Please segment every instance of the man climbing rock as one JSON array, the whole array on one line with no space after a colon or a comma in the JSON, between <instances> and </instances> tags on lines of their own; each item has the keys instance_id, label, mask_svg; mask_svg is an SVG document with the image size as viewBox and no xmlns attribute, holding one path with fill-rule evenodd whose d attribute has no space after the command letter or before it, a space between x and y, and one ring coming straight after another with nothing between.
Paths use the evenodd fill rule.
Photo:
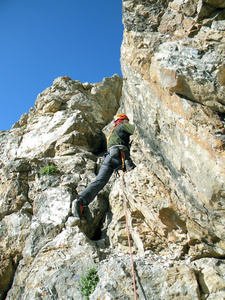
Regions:
<instances>
[{"instance_id":1,"label":"man climbing rock","mask_svg":"<svg viewBox=\"0 0 225 300\"><path fill-rule=\"evenodd\" d=\"M129 123L129 118L124 113L114 116L114 125L107 138L107 154L105 159L101 166L98 174L95 181L90 184L74 201L72 211L74 216L80 218L83 212L83 207L88 205L103 188L109 180L114 170L122 169L124 171L128 171L134 168L135 166L130 157L130 135L134 134L135 125Z\"/></svg>"}]
</instances>

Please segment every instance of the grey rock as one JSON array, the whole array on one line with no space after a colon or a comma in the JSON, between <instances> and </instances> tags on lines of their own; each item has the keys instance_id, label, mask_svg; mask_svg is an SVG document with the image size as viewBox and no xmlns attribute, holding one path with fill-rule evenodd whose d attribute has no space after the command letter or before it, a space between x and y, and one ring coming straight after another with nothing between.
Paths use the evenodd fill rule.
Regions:
<instances>
[{"instance_id":1,"label":"grey rock","mask_svg":"<svg viewBox=\"0 0 225 300\"><path fill-rule=\"evenodd\" d=\"M39 94L33 108L16 123L11 130L0 133L0 299L14 300L37 299L83 299L79 286L80 279L92 267L96 268L99 281L89 299L134 299L134 288L128 234L130 238L138 299L223 299L225 282L224 273L225 240L224 231L224 200L225 196L224 155L225 122L224 117L224 1L186 1L182 0L166 1L143 1L123 0L124 35L121 50L121 64L124 80L117 74L97 84L74 81L68 77L58 77L49 88ZM89 206L84 209L84 214L80 220L73 216L73 200L96 176L101 158L105 150L105 137L111 129L113 115L124 111L136 126L131 149L131 155L137 167L133 171L117 178L113 175L109 182ZM43 167L57 167L57 174L43 174ZM128 210L125 215L124 202Z\"/></svg>"}]
</instances>

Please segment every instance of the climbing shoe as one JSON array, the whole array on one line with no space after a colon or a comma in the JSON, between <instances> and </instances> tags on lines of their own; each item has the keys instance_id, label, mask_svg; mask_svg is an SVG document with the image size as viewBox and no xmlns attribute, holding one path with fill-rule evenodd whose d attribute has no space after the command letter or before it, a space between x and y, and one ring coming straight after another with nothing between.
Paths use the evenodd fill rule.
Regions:
<instances>
[{"instance_id":1,"label":"climbing shoe","mask_svg":"<svg viewBox=\"0 0 225 300\"><path fill-rule=\"evenodd\" d=\"M136 166L131 159L127 159L126 161L125 159L125 170L126 172L130 171L136 167Z\"/></svg>"},{"instance_id":2,"label":"climbing shoe","mask_svg":"<svg viewBox=\"0 0 225 300\"><path fill-rule=\"evenodd\" d=\"M83 213L83 203L82 199L78 197L78 198L74 200L72 210L72 212L74 216L75 217L80 219Z\"/></svg>"}]
</instances>

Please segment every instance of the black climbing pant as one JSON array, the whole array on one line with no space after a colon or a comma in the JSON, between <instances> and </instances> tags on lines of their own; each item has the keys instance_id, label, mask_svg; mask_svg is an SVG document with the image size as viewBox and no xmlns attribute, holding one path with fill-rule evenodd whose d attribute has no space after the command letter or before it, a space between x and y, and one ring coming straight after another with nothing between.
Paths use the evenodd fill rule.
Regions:
<instances>
[{"instance_id":1,"label":"black climbing pant","mask_svg":"<svg viewBox=\"0 0 225 300\"><path fill-rule=\"evenodd\" d=\"M119 148L117 152L116 150L114 153L110 152L106 157L100 168L100 169L95 181L90 184L79 196L83 201L83 205L88 205L96 196L99 192L105 186L109 180L114 170L120 168L122 164L121 156L120 153Z\"/></svg>"}]
</instances>

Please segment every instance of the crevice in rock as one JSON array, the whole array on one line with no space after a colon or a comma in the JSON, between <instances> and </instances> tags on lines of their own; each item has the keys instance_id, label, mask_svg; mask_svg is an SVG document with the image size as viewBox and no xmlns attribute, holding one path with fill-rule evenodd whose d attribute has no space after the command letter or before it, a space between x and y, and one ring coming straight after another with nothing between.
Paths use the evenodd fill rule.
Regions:
<instances>
[{"instance_id":1,"label":"crevice in rock","mask_svg":"<svg viewBox=\"0 0 225 300\"><path fill-rule=\"evenodd\" d=\"M143 287L141 279L138 273L138 271L136 267L136 262L135 264L135 272L136 278L138 285L139 288L140 286L142 296L143 298L141 299L146 300L148 300L146 295L145 292L144 287ZM140 291L139 292L140 294Z\"/></svg>"},{"instance_id":2,"label":"crevice in rock","mask_svg":"<svg viewBox=\"0 0 225 300\"><path fill-rule=\"evenodd\" d=\"M85 207L84 212L84 214L81 220L80 227L79 225L80 228L87 237L91 240L96 241L100 240L103 236L104 227L104 223L106 218L106 214L108 209L108 207L100 211L93 217L93 213L92 209L89 209L89 207Z\"/></svg>"},{"instance_id":3,"label":"crevice in rock","mask_svg":"<svg viewBox=\"0 0 225 300\"><path fill-rule=\"evenodd\" d=\"M210 258L221 259L225 259L225 255L221 255L217 253L204 253L206 254L202 254L196 255L194 259L192 260L194 261L204 258Z\"/></svg>"},{"instance_id":4,"label":"crevice in rock","mask_svg":"<svg viewBox=\"0 0 225 300\"><path fill-rule=\"evenodd\" d=\"M199 298L200 299L204 299L203 296L205 293L203 292L202 287L200 283L199 275L200 271L196 269L194 269L195 278L198 286Z\"/></svg>"},{"instance_id":5,"label":"crevice in rock","mask_svg":"<svg viewBox=\"0 0 225 300\"><path fill-rule=\"evenodd\" d=\"M175 93L177 96L183 99L188 100L192 102L193 102L193 100L189 98L185 95L179 93Z\"/></svg>"},{"instance_id":6,"label":"crevice in rock","mask_svg":"<svg viewBox=\"0 0 225 300\"><path fill-rule=\"evenodd\" d=\"M4 276L5 275L5 281L1 279L0 289L0 300L5 300L7 296L7 295L11 288L13 283L16 271L18 267L19 263L22 259L22 255L20 253L20 257L17 257L16 259L11 256L8 257L3 259L1 253L1 248L0 250L0 261L1 263L1 259L4 264L8 259L9 264L7 269L6 270L5 274L2 274L1 272L1 276ZM1 286L2 284L2 282L4 286Z\"/></svg>"},{"instance_id":7,"label":"crevice in rock","mask_svg":"<svg viewBox=\"0 0 225 300\"><path fill-rule=\"evenodd\" d=\"M105 152L107 147L106 144L106 140L105 136L103 132L99 130L98 135L96 135L94 141L95 139L95 141L93 145L93 137L91 136L86 139L88 139L88 143L90 144L92 149L92 153L95 155L101 155L101 153Z\"/></svg>"},{"instance_id":8,"label":"crevice in rock","mask_svg":"<svg viewBox=\"0 0 225 300\"><path fill-rule=\"evenodd\" d=\"M3 292L2 295L0 293L0 300L5 300L7 296L7 295L10 290L12 286L16 270L15 270L13 275L10 281L8 289Z\"/></svg>"},{"instance_id":9,"label":"crevice in rock","mask_svg":"<svg viewBox=\"0 0 225 300\"><path fill-rule=\"evenodd\" d=\"M104 224L106 216L107 215L104 215L99 223L98 227L96 229L92 238L91 239L91 240L96 241L101 240L103 238L104 232L103 233L104 228Z\"/></svg>"},{"instance_id":10,"label":"crevice in rock","mask_svg":"<svg viewBox=\"0 0 225 300\"><path fill-rule=\"evenodd\" d=\"M224 124L225 126L225 113L221 113L219 112L217 113L219 118Z\"/></svg>"}]
</instances>

